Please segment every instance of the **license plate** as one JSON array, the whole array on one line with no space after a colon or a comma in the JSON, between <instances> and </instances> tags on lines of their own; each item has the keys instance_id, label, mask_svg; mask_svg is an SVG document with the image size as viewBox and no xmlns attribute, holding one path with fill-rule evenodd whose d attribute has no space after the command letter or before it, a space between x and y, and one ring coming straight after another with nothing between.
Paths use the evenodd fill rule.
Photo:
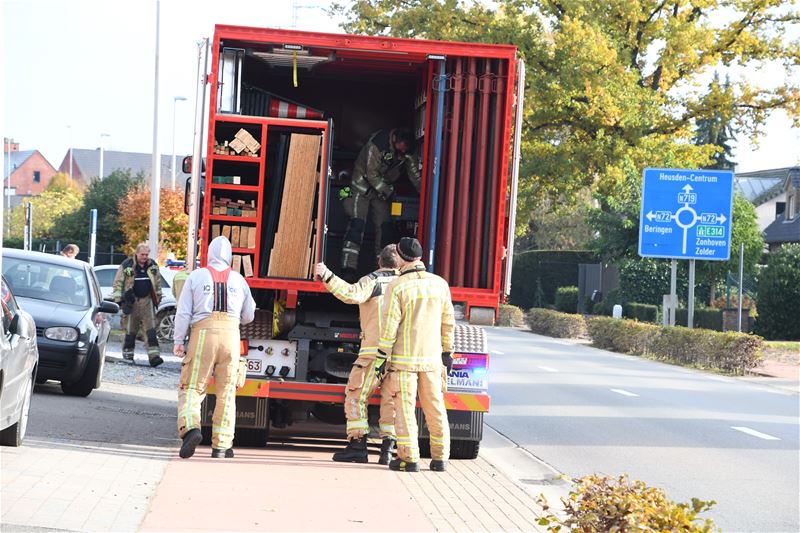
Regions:
<instances>
[{"instance_id":1,"label":"license plate","mask_svg":"<svg viewBox=\"0 0 800 533\"><path fill-rule=\"evenodd\" d=\"M258 359L251 359L247 358L247 372L260 372L262 368L262 360Z\"/></svg>"}]
</instances>

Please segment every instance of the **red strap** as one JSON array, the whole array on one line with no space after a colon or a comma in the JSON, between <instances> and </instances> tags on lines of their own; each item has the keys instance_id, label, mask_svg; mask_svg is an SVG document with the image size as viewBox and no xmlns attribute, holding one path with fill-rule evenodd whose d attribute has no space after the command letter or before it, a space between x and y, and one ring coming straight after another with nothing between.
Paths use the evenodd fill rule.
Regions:
<instances>
[{"instance_id":1,"label":"red strap","mask_svg":"<svg viewBox=\"0 0 800 533\"><path fill-rule=\"evenodd\" d=\"M230 267L223 271L219 271L211 267L206 267L210 273L212 277L213 283L220 283L227 284L227 283L231 269Z\"/></svg>"}]
</instances>

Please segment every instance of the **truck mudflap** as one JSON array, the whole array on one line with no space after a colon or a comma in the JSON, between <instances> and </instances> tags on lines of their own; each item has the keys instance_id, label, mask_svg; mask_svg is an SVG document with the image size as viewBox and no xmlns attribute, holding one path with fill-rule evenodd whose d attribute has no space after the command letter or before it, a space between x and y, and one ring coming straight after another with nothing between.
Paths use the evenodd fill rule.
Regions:
<instances>
[{"instance_id":1,"label":"truck mudflap","mask_svg":"<svg viewBox=\"0 0 800 533\"><path fill-rule=\"evenodd\" d=\"M456 411L448 409L447 413L450 430L450 438L451 446L450 459L475 459L478 454L480 442L482 438L483 422L484 413L473 411ZM417 407L416 414L419 431L419 439L420 453L422 457L430 457L429 431L421 409Z\"/></svg>"}]
</instances>

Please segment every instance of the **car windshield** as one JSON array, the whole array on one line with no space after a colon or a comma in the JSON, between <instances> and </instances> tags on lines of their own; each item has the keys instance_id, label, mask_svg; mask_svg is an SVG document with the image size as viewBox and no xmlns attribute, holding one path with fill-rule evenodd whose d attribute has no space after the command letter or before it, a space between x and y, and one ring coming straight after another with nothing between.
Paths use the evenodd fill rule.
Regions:
<instances>
[{"instance_id":1,"label":"car windshield","mask_svg":"<svg viewBox=\"0 0 800 533\"><path fill-rule=\"evenodd\" d=\"M35 261L4 257L3 262L3 273L15 296L67 304L85 307L89 307L88 283L83 269Z\"/></svg>"}]
</instances>

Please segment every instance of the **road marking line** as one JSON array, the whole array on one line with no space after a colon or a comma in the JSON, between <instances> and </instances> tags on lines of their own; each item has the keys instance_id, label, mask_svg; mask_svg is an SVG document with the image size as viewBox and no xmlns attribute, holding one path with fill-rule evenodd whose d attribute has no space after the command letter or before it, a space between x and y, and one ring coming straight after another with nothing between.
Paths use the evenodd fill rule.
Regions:
<instances>
[{"instance_id":1,"label":"road marking line","mask_svg":"<svg viewBox=\"0 0 800 533\"><path fill-rule=\"evenodd\" d=\"M548 372L558 372L558 370L554 368L547 366L539 366L538 368Z\"/></svg>"},{"instance_id":2,"label":"road marking line","mask_svg":"<svg viewBox=\"0 0 800 533\"><path fill-rule=\"evenodd\" d=\"M752 429L747 427L731 426L732 429L739 431L746 434L766 440L781 440L780 438L769 435Z\"/></svg>"},{"instance_id":3,"label":"road marking line","mask_svg":"<svg viewBox=\"0 0 800 533\"><path fill-rule=\"evenodd\" d=\"M624 396L634 397L638 397L640 395L621 389L610 389L611 391Z\"/></svg>"},{"instance_id":4,"label":"road marking line","mask_svg":"<svg viewBox=\"0 0 800 533\"><path fill-rule=\"evenodd\" d=\"M495 350L492 350L491 353L493 354L500 355L504 355L504 352L499 351Z\"/></svg>"}]
</instances>

